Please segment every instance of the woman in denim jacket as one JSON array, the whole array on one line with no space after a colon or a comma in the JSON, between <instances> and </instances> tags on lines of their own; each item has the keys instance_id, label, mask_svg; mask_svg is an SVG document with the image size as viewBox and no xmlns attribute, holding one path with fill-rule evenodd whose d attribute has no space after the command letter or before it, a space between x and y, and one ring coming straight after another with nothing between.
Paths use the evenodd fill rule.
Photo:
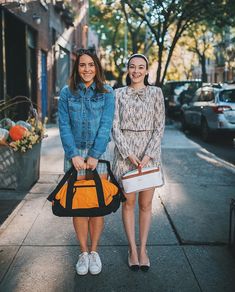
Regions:
<instances>
[{"instance_id":1,"label":"woman in denim jacket","mask_svg":"<svg viewBox=\"0 0 235 292\"><path fill-rule=\"evenodd\" d=\"M112 88L104 83L104 74L98 57L89 50L80 50L74 65L68 86L66 86L61 90L59 102L59 126L60 134L65 154L65 172L69 169L72 163L78 172L78 179L85 179L85 169L97 169L101 177L107 178L107 169L102 165L97 165L99 159L110 160L108 147L114 112L114 96ZM104 221L103 217L74 217L73 222L76 234L80 244L81 252L76 267L78 275L86 275L88 271L92 274L97 274L101 272L102 266L100 258L97 252L97 247L103 228ZM91 242L90 254L88 248L88 235L90 236Z\"/></svg>"}]
</instances>

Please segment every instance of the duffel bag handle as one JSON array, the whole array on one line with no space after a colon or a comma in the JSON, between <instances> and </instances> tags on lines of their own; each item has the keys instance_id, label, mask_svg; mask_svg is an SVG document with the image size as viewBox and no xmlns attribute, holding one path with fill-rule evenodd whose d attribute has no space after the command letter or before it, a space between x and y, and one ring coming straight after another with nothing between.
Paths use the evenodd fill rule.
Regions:
<instances>
[{"instance_id":1,"label":"duffel bag handle","mask_svg":"<svg viewBox=\"0 0 235 292\"><path fill-rule=\"evenodd\" d=\"M138 168L138 173L141 174L142 172L142 168L141 164L138 164L137 170Z\"/></svg>"}]
</instances>

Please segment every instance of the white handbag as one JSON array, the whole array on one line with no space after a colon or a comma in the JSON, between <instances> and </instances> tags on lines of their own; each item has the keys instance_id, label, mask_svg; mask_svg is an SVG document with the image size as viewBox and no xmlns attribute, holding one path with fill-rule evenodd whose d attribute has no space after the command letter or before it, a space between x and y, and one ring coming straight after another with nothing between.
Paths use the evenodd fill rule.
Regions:
<instances>
[{"instance_id":1,"label":"white handbag","mask_svg":"<svg viewBox=\"0 0 235 292\"><path fill-rule=\"evenodd\" d=\"M138 167L137 169L129 172L125 174L122 178L122 182L125 193L137 192L140 191L156 187L161 187L164 183L162 172L160 168L161 167L148 167L144 168Z\"/></svg>"}]
</instances>

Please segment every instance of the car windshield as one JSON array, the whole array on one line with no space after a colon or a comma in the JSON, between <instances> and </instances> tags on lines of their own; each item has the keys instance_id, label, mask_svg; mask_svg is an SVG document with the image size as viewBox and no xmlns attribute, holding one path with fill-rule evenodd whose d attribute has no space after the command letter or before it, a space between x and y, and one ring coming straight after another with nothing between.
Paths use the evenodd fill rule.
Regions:
<instances>
[{"instance_id":1,"label":"car windshield","mask_svg":"<svg viewBox=\"0 0 235 292\"><path fill-rule=\"evenodd\" d=\"M186 89L185 85L177 85L174 89L174 94L176 95L180 95L181 92L185 90L186 90Z\"/></svg>"},{"instance_id":2,"label":"car windshield","mask_svg":"<svg viewBox=\"0 0 235 292\"><path fill-rule=\"evenodd\" d=\"M220 101L225 102L232 103L230 102L235 103L235 89L231 89L229 90L224 90L220 92L220 96L219 97Z\"/></svg>"},{"instance_id":3,"label":"car windshield","mask_svg":"<svg viewBox=\"0 0 235 292\"><path fill-rule=\"evenodd\" d=\"M193 83L189 83L185 82L184 84L178 84L175 86L174 93L176 95L180 95L182 92L187 91L187 92L192 94L200 87L200 83L198 82Z\"/></svg>"}]
</instances>

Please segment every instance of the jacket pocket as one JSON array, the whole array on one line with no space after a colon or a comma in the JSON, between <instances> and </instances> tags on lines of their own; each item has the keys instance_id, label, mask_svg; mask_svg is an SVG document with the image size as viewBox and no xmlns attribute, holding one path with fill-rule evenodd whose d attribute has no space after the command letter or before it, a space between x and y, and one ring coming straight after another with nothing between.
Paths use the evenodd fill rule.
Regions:
<instances>
[{"instance_id":1,"label":"jacket pocket","mask_svg":"<svg viewBox=\"0 0 235 292\"><path fill-rule=\"evenodd\" d=\"M105 100L104 93L99 93L97 94L93 97L91 99L91 106L93 110L102 110L104 105Z\"/></svg>"},{"instance_id":2,"label":"jacket pocket","mask_svg":"<svg viewBox=\"0 0 235 292\"><path fill-rule=\"evenodd\" d=\"M70 98L68 101L69 111L72 112L78 112L82 109L81 108L82 105L80 100L75 98Z\"/></svg>"}]
</instances>

